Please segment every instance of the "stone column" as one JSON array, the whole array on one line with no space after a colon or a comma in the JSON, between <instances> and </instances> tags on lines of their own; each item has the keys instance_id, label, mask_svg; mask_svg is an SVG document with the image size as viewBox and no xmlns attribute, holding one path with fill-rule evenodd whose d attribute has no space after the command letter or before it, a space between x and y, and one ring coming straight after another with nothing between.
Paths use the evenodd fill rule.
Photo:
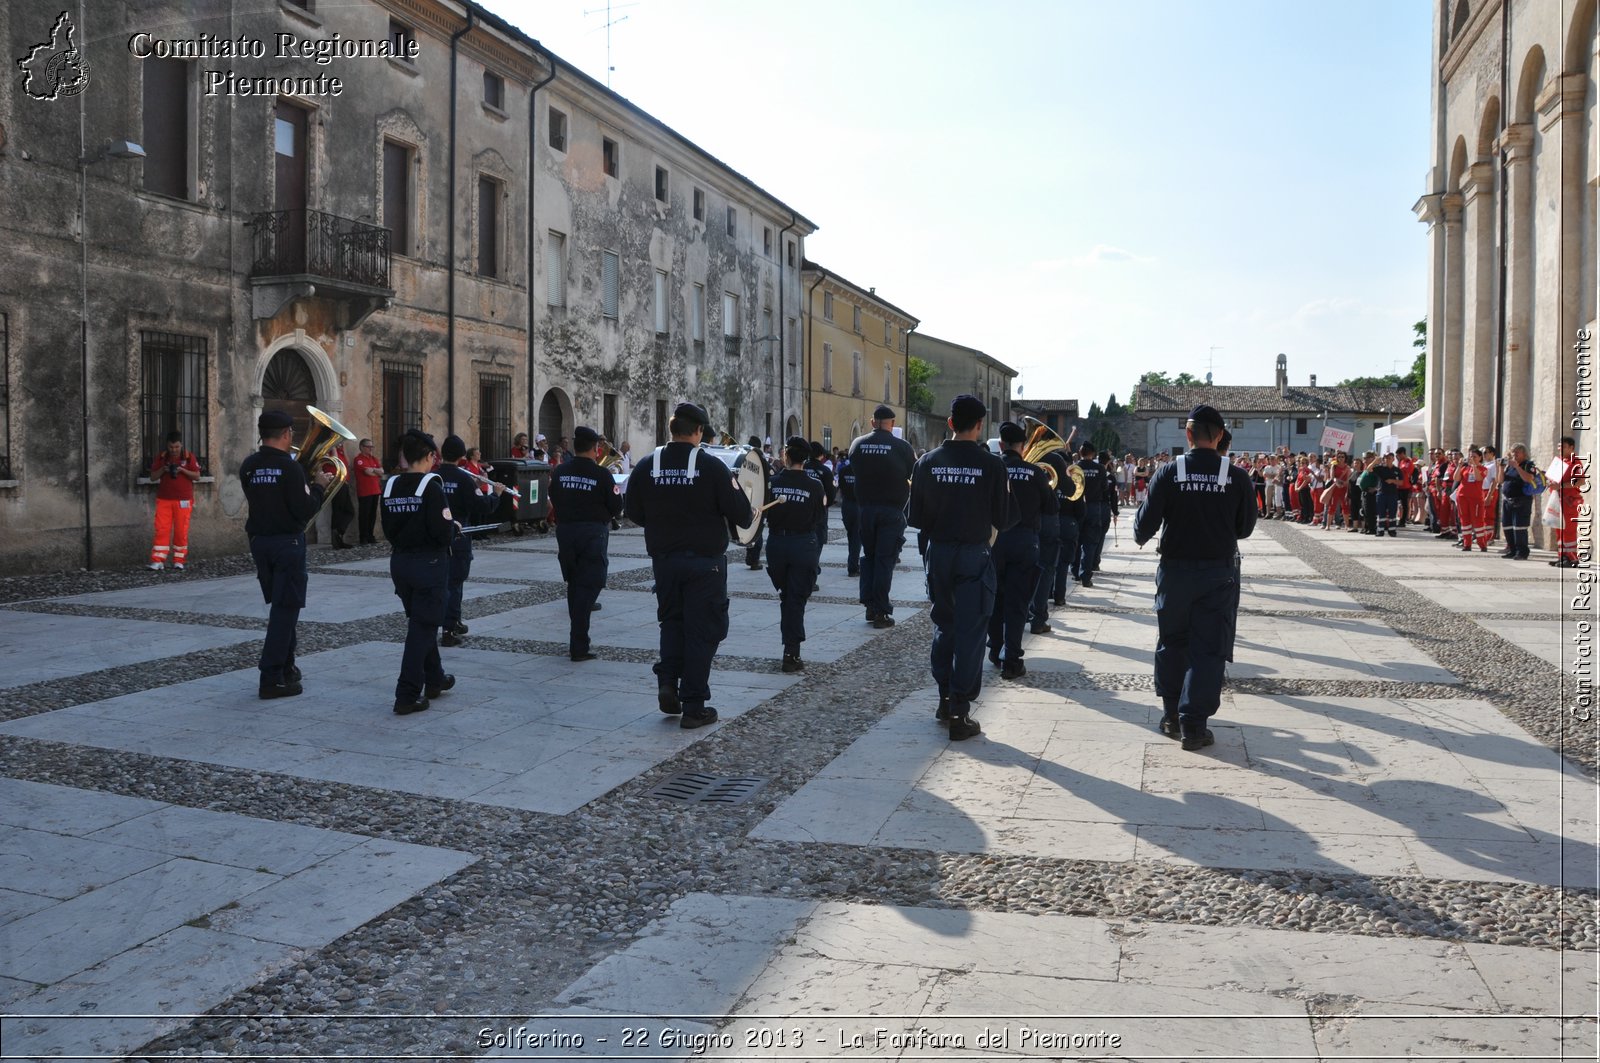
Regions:
<instances>
[{"instance_id":1,"label":"stone column","mask_svg":"<svg viewBox=\"0 0 1600 1063\"><path fill-rule=\"evenodd\" d=\"M1507 313L1505 371L1499 399L1504 405L1502 449L1520 442L1533 445L1530 441L1531 346L1535 292L1533 206L1533 127L1526 123L1507 126L1497 145L1505 160L1505 187L1508 209L1506 300Z\"/></svg>"},{"instance_id":2,"label":"stone column","mask_svg":"<svg viewBox=\"0 0 1600 1063\"><path fill-rule=\"evenodd\" d=\"M1441 194L1435 193L1420 197L1412 209L1420 221L1428 224L1429 262L1426 363L1424 401L1427 412L1425 436L1428 447L1440 445L1440 383L1444 332L1445 236L1442 221Z\"/></svg>"},{"instance_id":3,"label":"stone column","mask_svg":"<svg viewBox=\"0 0 1600 1063\"><path fill-rule=\"evenodd\" d=\"M1462 402L1464 269L1466 258L1462 220L1464 197L1459 193L1447 193L1441 200L1445 234L1445 274L1442 349L1440 364L1439 420L1442 444L1447 447L1459 446L1462 441Z\"/></svg>"},{"instance_id":4,"label":"stone column","mask_svg":"<svg viewBox=\"0 0 1600 1063\"><path fill-rule=\"evenodd\" d=\"M1492 442L1496 350L1498 341L1497 270L1495 233L1497 228L1494 165L1490 161L1472 164L1463 185L1465 242L1464 284L1466 305L1463 339L1463 417L1460 443L1464 446Z\"/></svg>"}]
</instances>

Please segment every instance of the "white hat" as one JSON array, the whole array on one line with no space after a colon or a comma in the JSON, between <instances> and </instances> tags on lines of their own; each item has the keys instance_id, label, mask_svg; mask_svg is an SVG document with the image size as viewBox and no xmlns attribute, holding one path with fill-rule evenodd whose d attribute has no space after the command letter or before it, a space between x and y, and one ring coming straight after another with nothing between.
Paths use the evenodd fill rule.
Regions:
<instances>
[{"instance_id":1,"label":"white hat","mask_svg":"<svg viewBox=\"0 0 1600 1063\"><path fill-rule=\"evenodd\" d=\"M535 439L539 442L543 442L546 441L546 436L541 433L536 435Z\"/></svg>"}]
</instances>

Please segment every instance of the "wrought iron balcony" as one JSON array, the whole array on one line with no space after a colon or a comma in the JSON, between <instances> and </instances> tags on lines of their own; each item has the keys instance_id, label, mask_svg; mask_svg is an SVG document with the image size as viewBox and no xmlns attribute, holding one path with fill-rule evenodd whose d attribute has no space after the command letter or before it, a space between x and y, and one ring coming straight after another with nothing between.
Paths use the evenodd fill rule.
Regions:
<instances>
[{"instance_id":1,"label":"wrought iron balcony","mask_svg":"<svg viewBox=\"0 0 1600 1063\"><path fill-rule=\"evenodd\" d=\"M375 310L385 306L395 293L390 286L390 230L308 208L255 213L248 225L252 233L252 261L250 276L256 290L255 317L271 317L293 298L313 294L350 303L347 326L352 327Z\"/></svg>"}]
</instances>

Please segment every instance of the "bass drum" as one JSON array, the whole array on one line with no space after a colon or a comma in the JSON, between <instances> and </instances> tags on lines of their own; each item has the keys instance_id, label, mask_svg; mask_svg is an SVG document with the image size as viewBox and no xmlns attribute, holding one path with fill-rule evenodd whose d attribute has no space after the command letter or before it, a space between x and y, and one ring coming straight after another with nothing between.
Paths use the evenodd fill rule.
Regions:
<instances>
[{"instance_id":1,"label":"bass drum","mask_svg":"<svg viewBox=\"0 0 1600 1063\"><path fill-rule=\"evenodd\" d=\"M731 470L735 486L748 498L753 514L752 522L747 526L730 525L730 532L741 546L749 546L759 533L763 517L761 509L765 502L768 489L768 476L765 458L749 445L729 446L702 445L701 449L705 454L715 457Z\"/></svg>"}]
</instances>

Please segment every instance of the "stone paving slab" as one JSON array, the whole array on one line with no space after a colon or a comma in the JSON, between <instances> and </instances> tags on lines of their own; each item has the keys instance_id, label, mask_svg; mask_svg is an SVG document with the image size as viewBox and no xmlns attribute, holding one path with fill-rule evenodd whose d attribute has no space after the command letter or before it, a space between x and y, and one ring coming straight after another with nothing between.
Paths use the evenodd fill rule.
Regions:
<instances>
[{"instance_id":1,"label":"stone paving slab","mask_svg":"<svg viewBox=\"0 0 1600 1063\"><path fill-rule=\"evenodd\" d=\"M1472 617L1476 623L1486 631L1515 644L1522 649L1556 667L1573 664L1575 648L1568 640L1574 633L1572 620L1512 620Z\"/></svg>"},{"instance_id":2,"label":"stone paving slab","mask_svg":"<svg viewBox=\"0 0 1600 1063\"><path fill-rule=\"evenodd\" d=\"M1458 678L1420 652L1387 625L1362 613L1346 618L1298 618L1240 614L1234 660L1227 673L1234 678L1264 678L1456 683ZM1151 674L1156 642L1156 619L1152 611L1147 615L1111 615L1069 611L1052 616L1052 634L1025 637L1024 658L1031 675L1064 672ZM1095 604L1100 584L1077 592L1083 604Z\"/></svg>"},{"instance_id":3,"label":"stone paving slab","mask_svg":"<svg viewBox=\"0 0 1600 1063\"><path fill-rule=\"evenodd\" d=\"M1450 610L1459 613L1521 613L1560 616L1563 612L1590 613L1591 609L1586 601L1582 609L1574 605L1575 582L1564 589L1559 582L1539 583L1501 583L1487 589L1468 577L1458 580L1444 581L1400 579L1401 585L1422 595Z\"/></svg>"},{"instance_id":4,"label":"stone paving slab","mask_svg":"<svg viewBox=\"0 0 1600 1063\"><path fill-rule=\"evenodd\" d=\"M148 662L153 671L170 667L170 660L190 653L254 640L252 633L226 628L204 628L159 622L0 610L0 638L6 647L7 666L0 675L0 689L86 674L104 669Z\"/></svg>"},{"instance_id":5,"label":"stone paving slab","mask_svg":"<svg viewBox=\"0 0 1600 1063\"><path fill-rule=\"evenodd\" d=\"M40 868L33 876L5 874L11 893L32 898L31 910L0 924L0 1035L8 1058L39 1055L121 1055L184 1022L302 955L297 947L321 947L470 863L473 857L452 850L370 840L356 835L13 779L0 779L0 852L25 855Z\"/></svg>"},{"instance_id":6,"label":"stone paving slab","mask_svg":"<svg viewBox=\"0 0 1600 1063\"><path fill-rule=\"evenodd\" d=\"M186 580L167 584L85 594L58 599L62 602L108 608L132 608L249 617L266 621L269 609L262 599L258 581L252 575L213 580ZM300 612L301 621L343 623L401 611L391 582L365 577L314 573L309 576L306 608ZM469 584L464 592L467 599L522 589L502 584Z\"/></svg>"},{"instance_id":7,"label":"stone paving slab","mask_svg":"<svg viewBox=\"0 0 1600 1063\"><path fill-rule=\"evenodd\" d=\"M611 661L574 663L562 658L458 649L445 651L446 666L458 677L458 686L423 713L398 718L390 710L400 647L373 642L301 658L307 695L261 703L255 697L255 672L233 672L20 719L0 726L1 733L285 773L290 775L553 813L569 813L692 744L711 729L684 731L658 710L650 665ZM798 676L721 671L713 674L713 702L723 719L735 718L798 680Z\"/></svg>"},{"instance_id":8,"label":"stone paving slab","mask_svg":"<svg viewBox=\"0 0 1600 1063\"><path fill-rule=\"evenodd\" d=\"M602 597L603 611L594 617L590 639L604 652L604 647L655 650L661 645L654 594L640 591L609 591ZM815 603L807 606L805 620L807 639L802 645L802 658L821 662L835 662L883 632L866 623L861 606ZM777 659L782 654L779 602L734 597L730 593L729 622L730 637L722 643L720 652ZM569 626L565 599L512 610L472 621L471 634L525 639L531 631L564 642ZM919 611L907 608L896 613L897 619L906 619ZM771 589L764 572L744 571L765 581Z\"/></svg>"},{"instance_id":9,"label":"stone paving slab","mask_svg":"<svg viewBox=\"0 0 1600 1063\"><path fill-rule=\"evenodd\" d=\"M470 579L479 578L530 581L562 582L559 561L555 555L520 553L507 550L475 549ZM325 565L325 569L344 572L365 572L389 574L390 562L387 557L362 561ZM609 556L608 561L609 572L626 572L649 567L649 558L617 556Z\"/></svg>"},{"instance_id":10,"label":"stone paving slab","mask_svg":"<svg viewBox=\"0 0 1600 1063\"><path fill-rule=\"evenodd\" d=\"M751 835L759 838L1115 861L1135 859L1206 866L1595 885L1595 787L1484 701L1317 697L1274 698L1229 694L1213 724L1218 743L1201 754L1188 754L1153 729L1159 711L1148 694L1002 688L984 696L974 713L984 725L984 737L951 745L932 722L933 691L909 697L776 809Z\"/></svg>"},{"instance_id":11,"label":"stone paving slab","mask_svg":"<svg viewBox=\"0 0 1600 1063\"><path fill-rule=\"evenodd\" d=\"M1550 989L1570 989L1569 1015L1582 1015L1597 986L1592 968L1543 950L1281 930L1157 924L1094 918L690 894L641 932L637 940L578 978L557 999L573 1008L528 1020L528 1028L587 1034L591 1044L572 1058L603 1054L592 1039L610 1035L636 1011L655 1017L642 1025L653 1039L678 1026L718 1032L707 1052L734 1058L1002 1059L1007 1058L1329 1058L1345 1045L1392 1046L1410 1054L1447 1058L1470 1029L1475 1053L1522 1053L1564 1043L1573 1056L1594 1050L1594 1021L1551 1017ZM541 1058L534 1051L499 1050L498 1058Z\"/></svg>"},{"instance_id":12,"label":"stone paving slab","mask_svg":"<svg viewBox=\"0 0 1600 1063\"><path fill-rule=\"evenodd\" d=\"M1271 576L1255 571L1252 562L1246 562L1242 574L1240 608L1242 612L1286 612L1358 611L1364 608L1347 593L1320 580L1313 581L1297 578ZM1075 601L1087 605L1127 611L1153 611L1156 588L1154 566L1139 570L1107 573L1103 564L1102 571L1093 576L1093 587L1077 587Z\"/></svg>"}]
</instances>

